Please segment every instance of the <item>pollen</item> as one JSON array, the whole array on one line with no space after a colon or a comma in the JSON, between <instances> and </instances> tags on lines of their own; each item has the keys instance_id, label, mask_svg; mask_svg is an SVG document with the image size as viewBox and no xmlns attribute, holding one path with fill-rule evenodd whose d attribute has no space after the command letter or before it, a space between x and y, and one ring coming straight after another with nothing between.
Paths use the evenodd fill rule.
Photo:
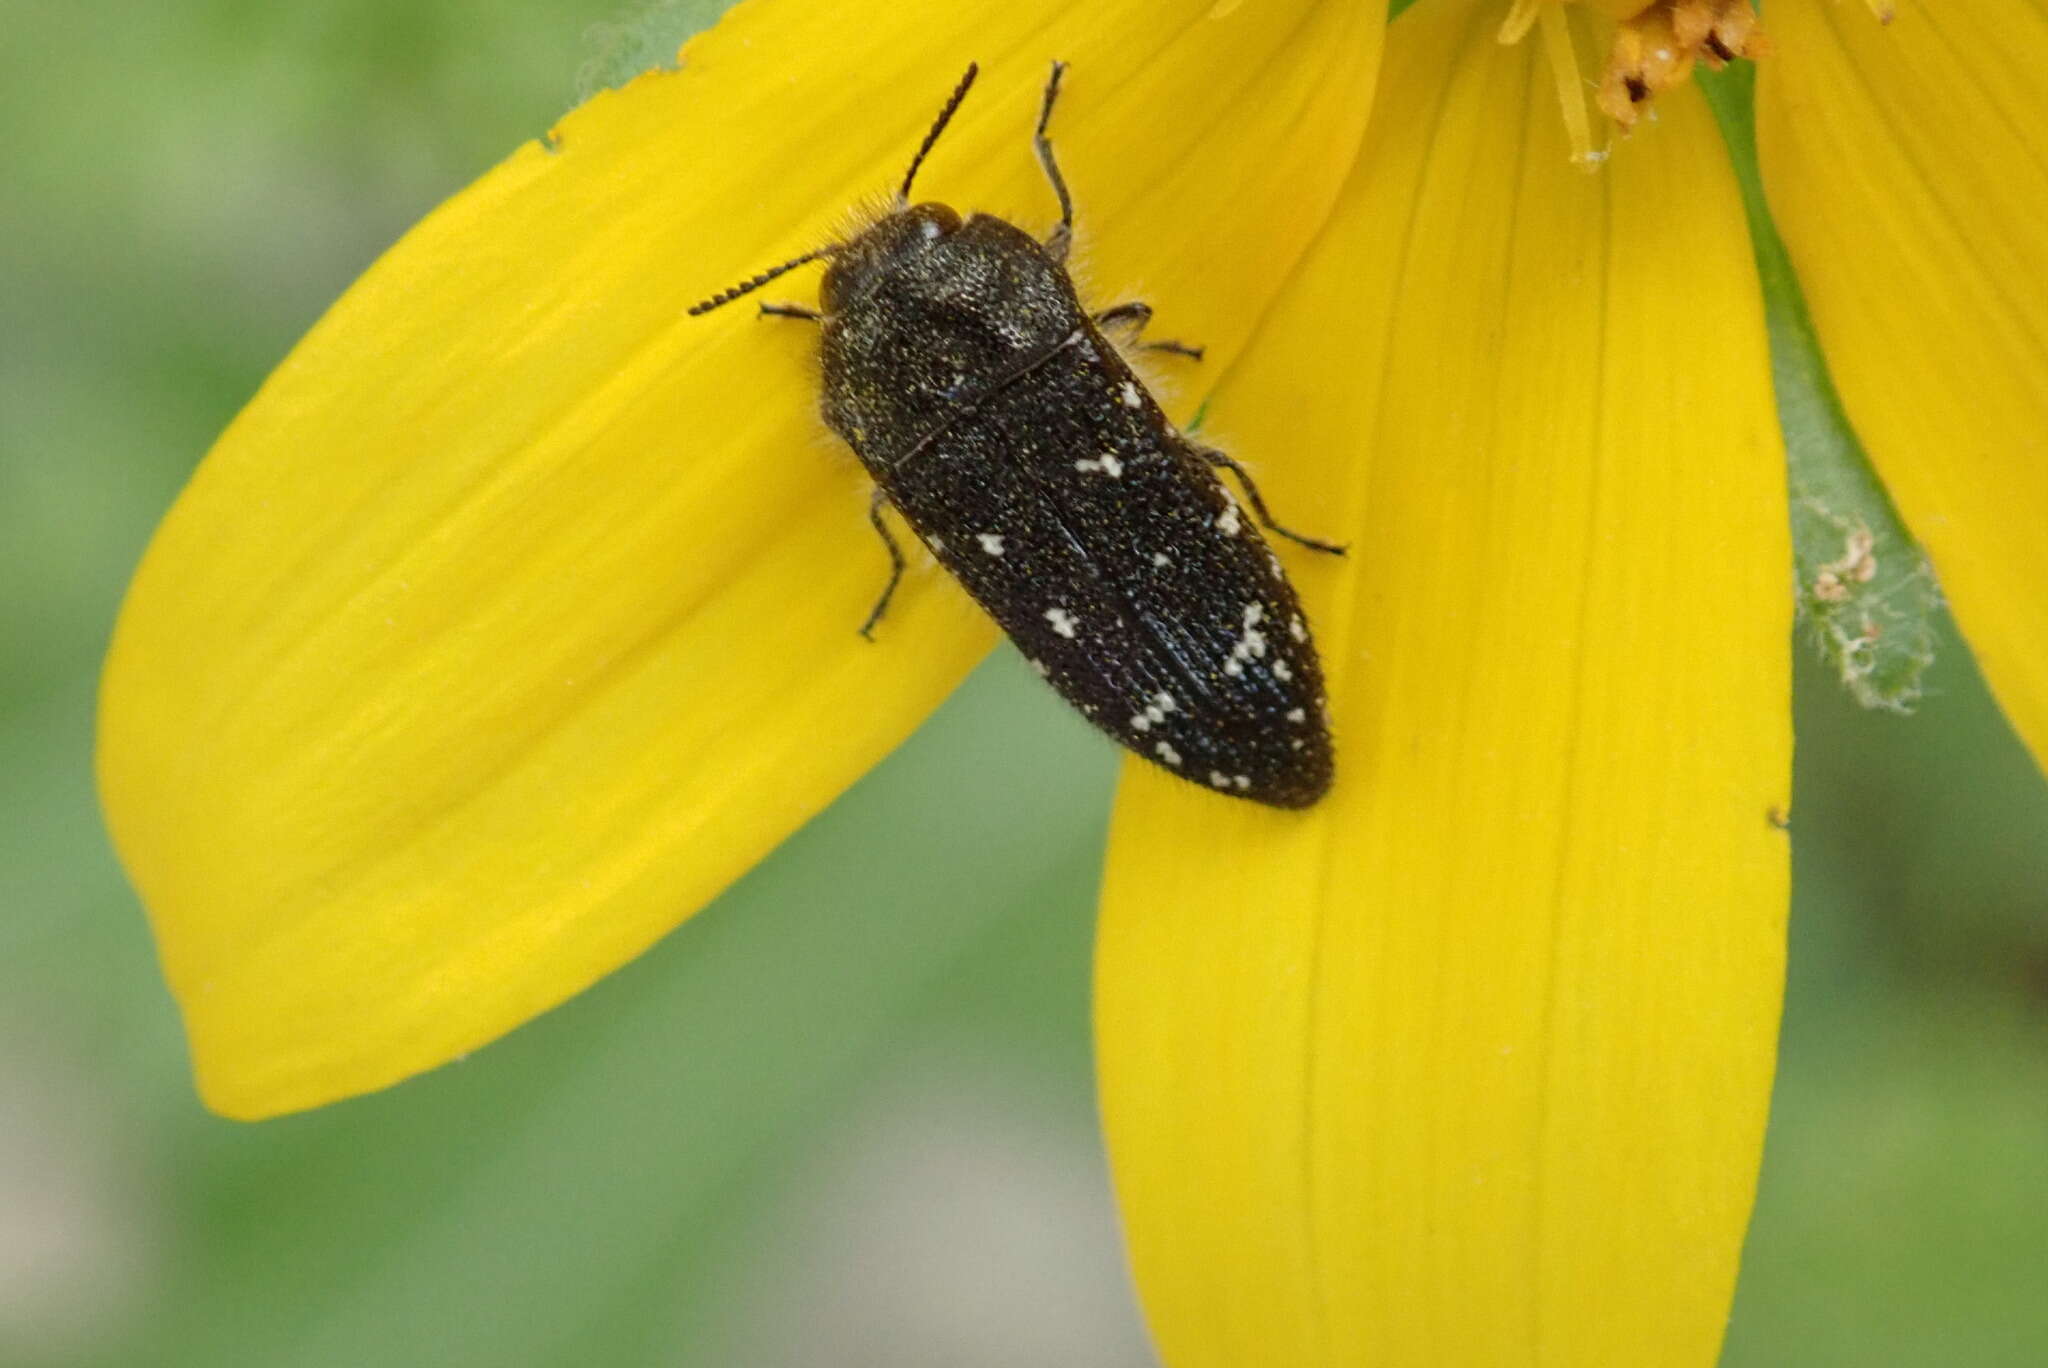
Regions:
<instances>
[{"instance_id":1,"label":"pollen","mask_svg":"<svg viewBox=\"0 0 2048 1368\"><path fill-rule=\"evenodd\" d=\"M1764 54L1765 41L1751 0L1663 0L1618 26L1595 100L1600 110L1624 130L1631 129L1656 95L1689 79L1696 61L1717 70L1736 58L1753 58Z\"/></svg>"},{"instance_id":2,"label":"pollen","mask_svg":"<svg viewBox=\"0 0 2048 1368\"><path fill-rule=\"evenodd\" d=\"M1594 105L1625 135L1651 112L1657 95L1689 80L1698 62L1717 70L1737 58L1759 58L1769 49L1752 0L1575 0L1596 14L1592 20L1607 51L1605 67L1595 88ZM1606 158L1605 147L1597 148L1586 104L1577 47L1564 6L1574 0L1513 0L1498 36L1502 43L1518 43L1533 27L1540 29L1575 162L1593 167ZM1866 0L1882 22L1890 20L1890 0Z\"/></svg>"}]
</instances>

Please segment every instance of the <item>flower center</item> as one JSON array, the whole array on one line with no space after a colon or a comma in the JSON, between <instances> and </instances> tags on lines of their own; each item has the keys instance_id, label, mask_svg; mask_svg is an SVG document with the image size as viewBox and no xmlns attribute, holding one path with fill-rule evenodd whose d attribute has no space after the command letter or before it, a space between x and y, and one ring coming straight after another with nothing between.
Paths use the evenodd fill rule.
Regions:
<instances>
[{"instance_id":1,"label":"flower center","mask_svg":"<svg viewBox=\"0 0 2048 1368\"><path fill-rule=\"evenodd\" d=\"M1540 27L1576 163L1591 165L1605 159L1606 147L1596 148L1585 99L1577 44L1563 6L1573 2L1595 12L1594 24L1606 35L1607 57L1592 103L1624 134L1633 129L1659 93L1688 80L1697 62L1717 70L1736 58L1759 58L1769 50L1752 0L1550 0L1513 0L1498 37L1503 44L1519 43L1533 27ZM1880 23L1892 19L1891 0L1865 0ZM1802 3L1828 3L1824 0L1797 0Z\"/></svg>"}]
</instances>

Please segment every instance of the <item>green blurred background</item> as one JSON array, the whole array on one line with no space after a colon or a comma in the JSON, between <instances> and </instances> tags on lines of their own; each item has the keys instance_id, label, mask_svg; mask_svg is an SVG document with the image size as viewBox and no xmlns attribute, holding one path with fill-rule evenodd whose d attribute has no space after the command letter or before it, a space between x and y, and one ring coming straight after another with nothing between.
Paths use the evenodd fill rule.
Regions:
<instances>
[{"instance_id":1,"label":"green blurred background","mask_svg":"<svg viewBox=\"0 0 2048 1368\"><path fill-rule=\"evenodd\" d=\"M386 1094L254 1128L214 1119L198 1107L141 915L104 842L88 771L95 672L124 582L155 522L211 439L318 313L411 222L642 51L613 0L342 0L320 5L184 0L180 3L8 6L0 219L0 1365L936 1365L1145 1364L1092 1122L1086 1023L1089 928L1115 759L1001 654L908 745L718 904L598 989L468 1061ZM1792 979L1776 1108L1727 1364L2043 1364L2048 1352L2048 793L1952 639L1918 719L1859 714L1802 661Z\"/></svg>"}]
</instances>

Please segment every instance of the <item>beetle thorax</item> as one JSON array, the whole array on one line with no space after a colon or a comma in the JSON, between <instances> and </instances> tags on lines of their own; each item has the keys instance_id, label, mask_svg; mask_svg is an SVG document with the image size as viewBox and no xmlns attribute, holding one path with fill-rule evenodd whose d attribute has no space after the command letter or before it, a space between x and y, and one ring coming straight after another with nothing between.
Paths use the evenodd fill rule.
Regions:
<instances>
[{"instance_id":1,"label":"beetle thorax","mask_svg":"<svg viewBox=\"0 0 2048 1368\"><path fill-rule=\"evenodd\" d=\"M820 296L825 308L823 351L825 417L856 449L913 438L1016 377L1018 367L1049 354L1088 323L1064 274L1029 234L996 217L977 214L963 224L944 205L920 205L886 217L835 254Z\"/></svg>"},{"instance_id":2,"label":"beetle thorax","mask_svg":"<svg viewBox=\"0 0 2048 1368\"><path fill-rule=\"evenodd\" d=\"M879 288L884 280L914 268L916 262L962 226L958 214L946 204L925 203L892 212L854 238L834 254L823 278L820 299L828 313L837 313Z\"/></svg>"}]
</instances>

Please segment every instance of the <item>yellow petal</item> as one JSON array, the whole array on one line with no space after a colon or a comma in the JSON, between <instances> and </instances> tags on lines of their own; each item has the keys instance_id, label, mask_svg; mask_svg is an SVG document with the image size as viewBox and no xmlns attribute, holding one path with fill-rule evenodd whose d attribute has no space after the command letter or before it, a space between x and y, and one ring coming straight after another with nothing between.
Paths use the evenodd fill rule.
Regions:
<instances>
[{"instance_id":1,"label":"yellow petal","mask_svg":"<svg viewBox=\"0 0 2048 1368\"><path fill-rule=\"evenodd\" d=\"M1786 502L1759 298L1736 187L1698 92L1678 89L1596 176L1571 166L1539 51L1494 44L1496 8L1446 0L1395 24L1365 159L1321 239L1211 404L1212 430L1260 470L1278 515L1351 544L1343 563L1291 557L1329 670L1339 769L1331 796L1303 816L1256 810L1125 769L1097 960L1102 1103L1136 1274L1164 1360L1175 1368L1239 1365L1710 1365L1722 1334L1760 1153L1781 994L1790 752Z\"/></svg>"},{"instance_id":2,"label":"yellow petal","mask_svg":"<svg viewBox=\"0 0 2048 1368\"><path fill-rule=\"evenodd\" d=\"M429 217L363 278L281 366L207 459L151 547L122 614L105 678L99 764L104 801L121 856L148 906L209 1104L237 1117L270 1114L381 1086L490 1040L628 959L711 897L906 735L992 641L991 628L928 566L916 570L872 647L854 634L886 575L856 466L819 426L806 328L731 311L686 320L685 305L828 236L853 198L890 188L969 55L987 74L921 178L920 191L1048 226L1054 210L1027 141L1050 58L1074 63L1055 129L1100 287L1155 289L1163 323L1228 355L1241 344L1335 197L1364 121L1381 22L1365 8L1263 3L1214 19L1205 4L1033 7L966 2L854 6L757 0L687 48L683 68L599 97Z\"/></svg>"},{"instance_id":3,"label":"yellow petal","mask_svg":"<svg viewBox=\"0 0 2048 1368\"><path fill-rule=\"evenodd\" d=\"M1908 523L1935 563L1946 596L2000 701L2038 758L2048 758L2048 597L2040 590L2040 539L2048 508L2048 160L2048 12L1999 0L1945 0L1901 6L1888 28L1858 10L1817 2L1771 6L1768 23L1780 53L1760 69L1757 97L1759 155L1770 206L1791 255L1847 416Z\"/></svg>"}]
</instances>

